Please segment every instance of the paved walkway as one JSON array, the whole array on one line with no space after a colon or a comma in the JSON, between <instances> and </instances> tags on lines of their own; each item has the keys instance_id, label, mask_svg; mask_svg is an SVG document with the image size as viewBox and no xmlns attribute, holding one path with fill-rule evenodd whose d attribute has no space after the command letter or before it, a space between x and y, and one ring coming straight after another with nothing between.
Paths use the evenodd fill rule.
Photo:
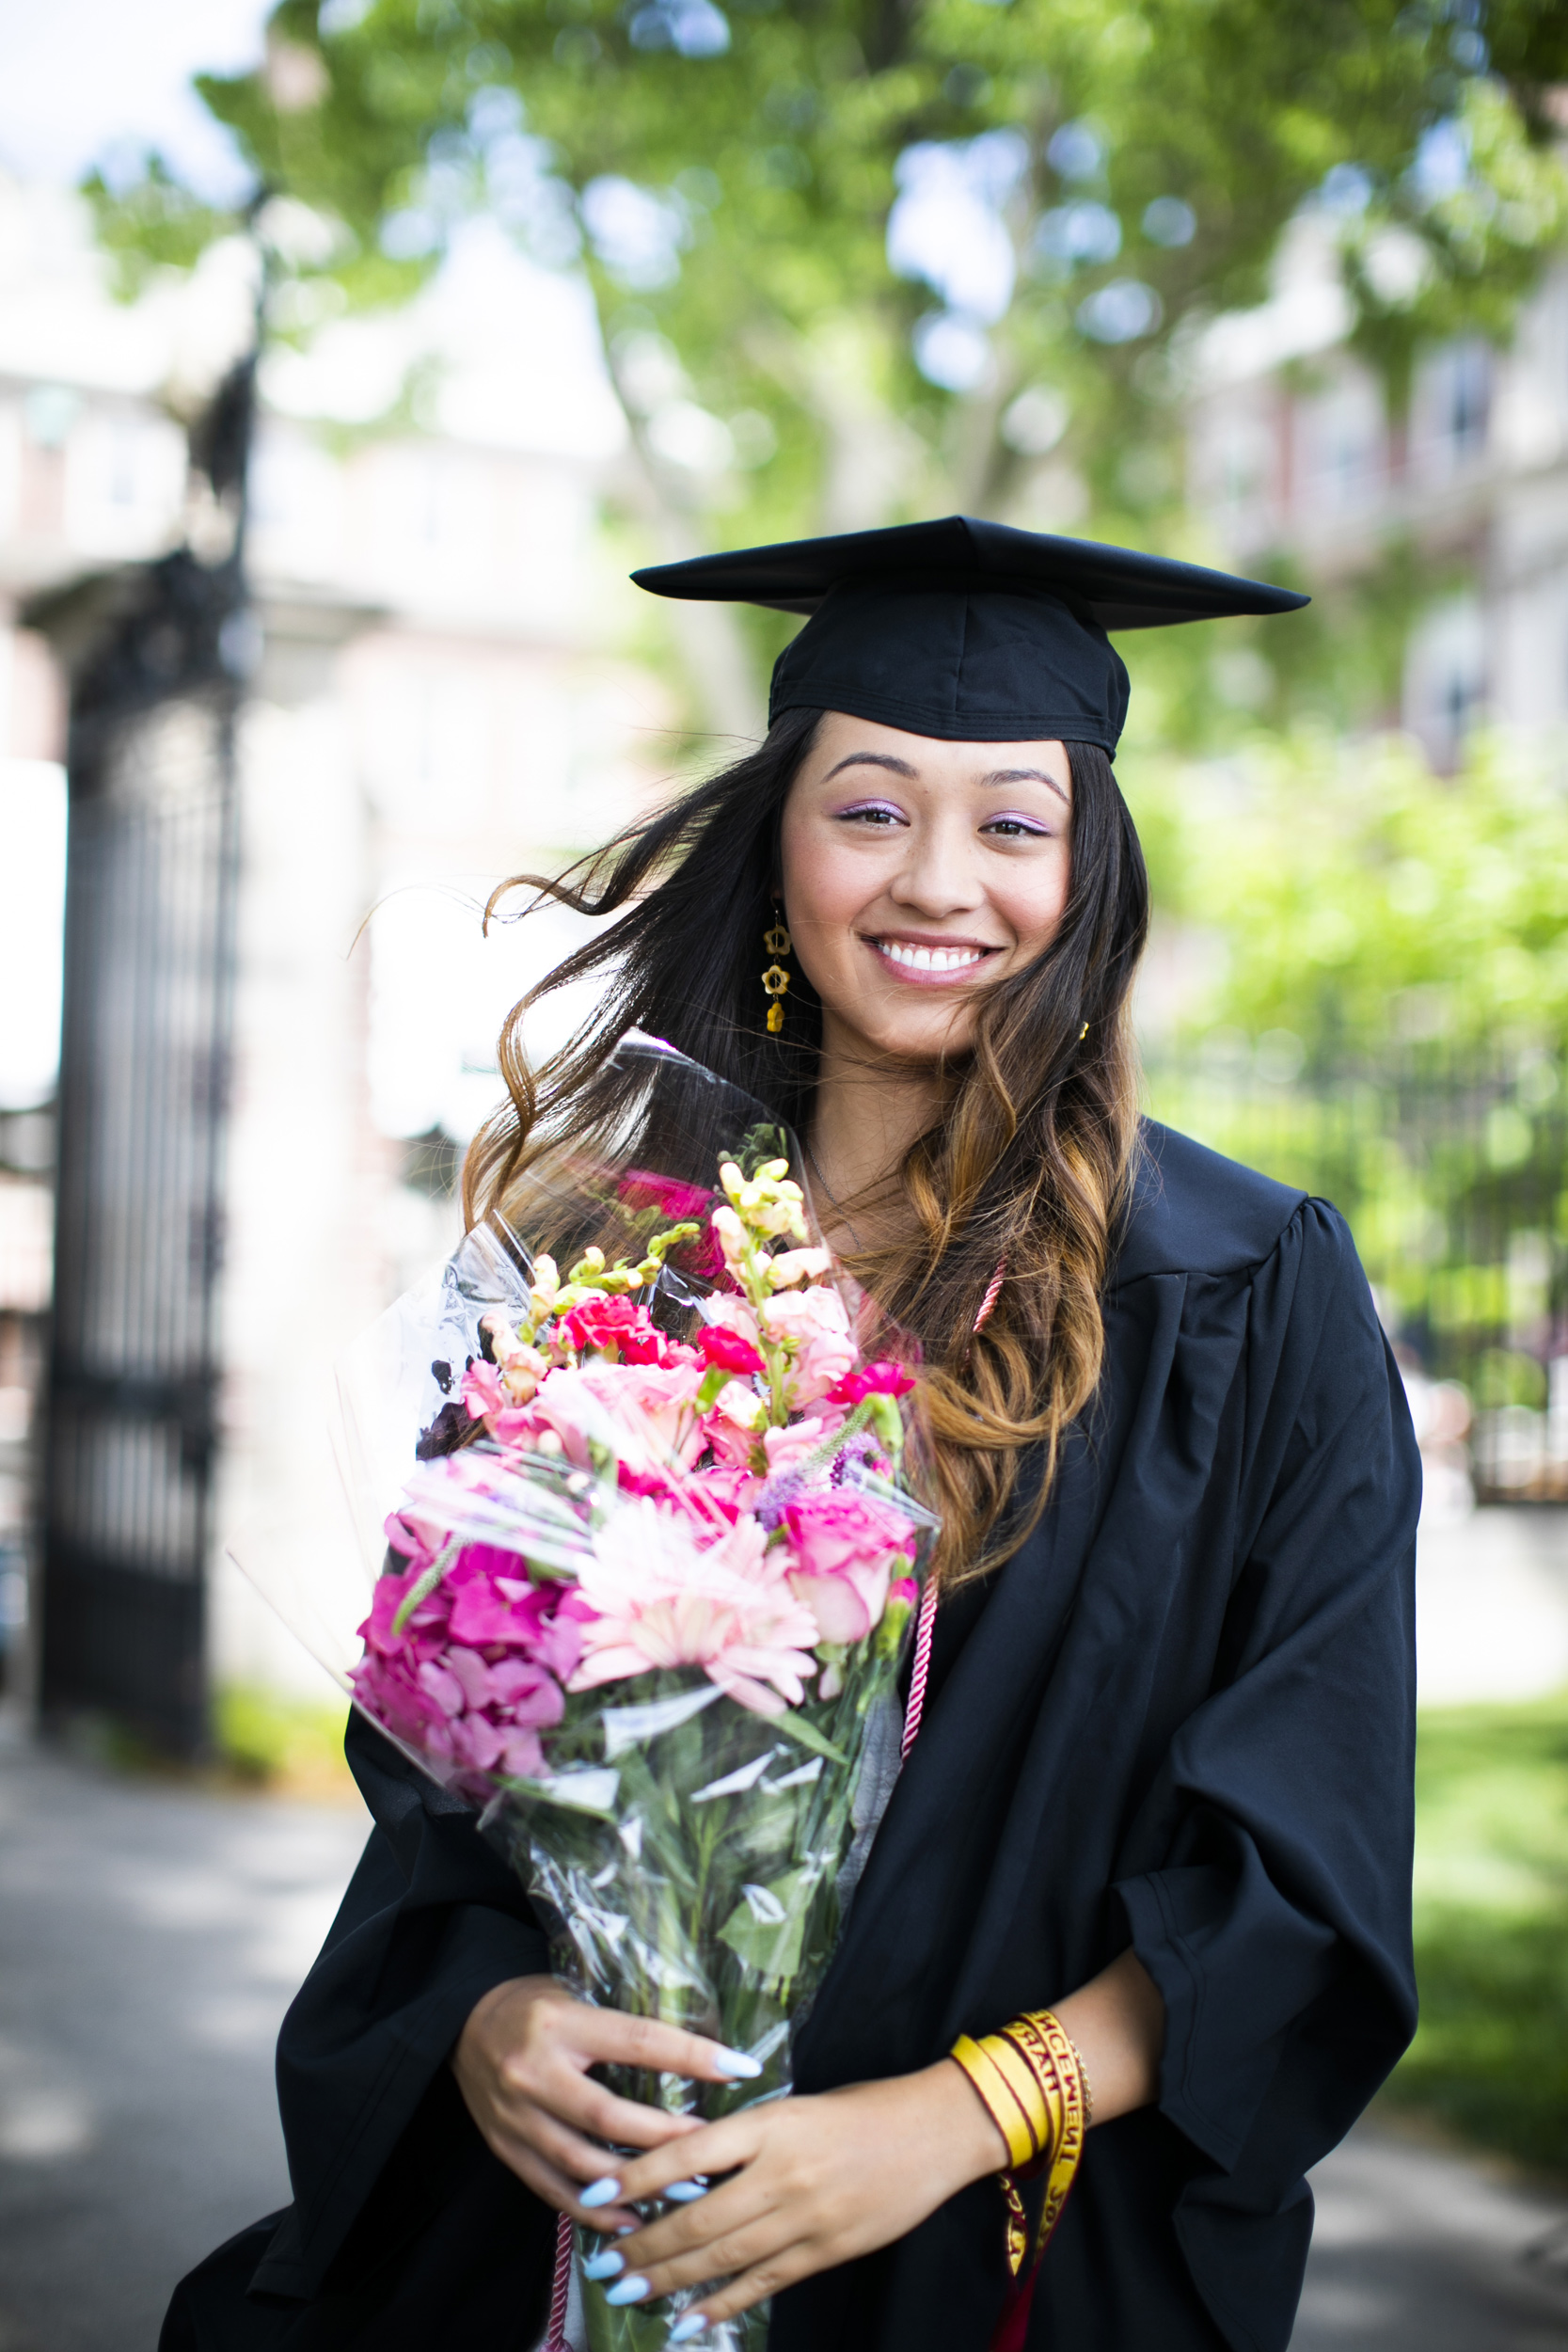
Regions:
<instances>
[{"instance_id":1,"label":"paved walkway","mask_svg":"<svg viewBox=\"0 0 1568 2352\"><path fill-rule=\"evenodd\" d=\"M272 2049L283 2012L324 1936L364 1836L364 1817L348 1810L212 1796L101 1773L14 1745L0 1749L0 2352L152 2352L173 2280L223 2237L289 2197L272 2085Z\"/></svg>"},{"instance_id":2,"label":"paved walkway","mask_svg":"<svg viewBox=\"0 0 1568 2352\"><path fill-rule=\"evenodd\" d=\"M285 2005L315 1952L364 1836L358 1812L217 1796L113 1777L15 1743L0 1746L0 2352L152 2352L171 2282L214 2243L288 2195L271 2083L271 2046ZM1568 2352L1568 2206L1524 2196L1458 2161L1365 2126L1320 2170L1318 2236L1294 2352Z\"/></svg>"}]
</instances>

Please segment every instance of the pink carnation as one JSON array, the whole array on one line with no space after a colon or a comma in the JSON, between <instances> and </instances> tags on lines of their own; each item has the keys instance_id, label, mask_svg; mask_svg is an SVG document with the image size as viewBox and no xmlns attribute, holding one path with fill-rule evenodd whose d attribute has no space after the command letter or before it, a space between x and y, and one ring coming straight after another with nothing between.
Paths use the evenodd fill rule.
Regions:
<instances>
[{"instance_id":1,"label":"pink carnation","mask_svg":"<svg viewBox=\"0 0 1568 2352\"><path fill-rule=\"evenodd\" d=\"M839 1380L831 1393L833 1401L852 1407L873 1394L884 1394L895 1398L910 1392L916 1385L914 1377L905 1367L890 1360L879 1360L851 1371Z\"/></svg>"},{"instance_id":2,"label":"pink carnation","mask_svg":"<svg viewBox=\"0 0 1568 2352\"><path fill-rule=\"evenodd\" d=\"M912 1548L913 1529L905 1516L877 1499L842 1488L811 1489L784 1508L784 1519L796 1563L789 1579L794 1593L813 1611L822 1642L846 1644L863 1640L883 1614L893 1568L906 1561Z\"/></svg>"},{"instance_id":3,"label":"pink carnation","mask_svg":"<svg viewBox=\"0 0 1568 2352\"><path fill-rule=\"evenodd\" d=\"M689 1465L702 1450L703 1433L692 1406L704 1374L696 1360L664 1367L592 1361L579 1370L558 1370L544 1383L531 1410L535 1420L554 1430L574 1468L590 1468L590 1440L600 1442L637 1470L661 1470L671 1459Z\"/></svg>"},{"instance_id":4,"label":"pink carnation","mask_svg":"<svg viewBox=\"0 0 1568 2352\"><path fill-rule=\"evenodd\" d=\"M578 1585L579 1598L597 1613L583 1629L584 1658L569 1687L575 1692L662 1667L700 1665L728 1695L762 1713L777 1713L804 1697L803 1681L816 1671L810 1650L817 1635L813 1613L794 1597L755 1520L744 1518L718 1541L703 1546L669 1509L648 1501L621 1511L597 1534L594 1557L583 1565Z\"/></svg>"},{"instance_id":5,"label":"pink carnation","mask_svg":"<svg viewBox=\"0 0 1568 2352\"><path fill-rule=\"evenodd\" d=\"M764 1483L743 1464L725 1463L704 1469L693 1482L691 1522L701 1540L703 1512L714 1515L713 1524L733 1523L752 1509Z\"/></svg>"},{"instance_id":6,"label":"pink carnation","mask_svg":"<svg viewBox=\"0 0 1568 2352\"><path fill-rule=\"evenodd\" d=\"M758 1346L741 1332L720 1324L703 1325L697 1335L696 1346L708 1369L719 1368L738 1375L754 1375L765 1371L765 1360Z\"/></svg>"},{"instance_id":7,"label":"pink carnation","mask_svg":"<svg viewBox=\"0 0 1568 2352\"><path fill-rule=\"evenodd\" d=\"M624 1297L596 1296L582 1301L562 1318L561 1328L567 1341L575 1348L636 1366L662 1365L685 1356L653 1322L646 1309Z\"/></svg>"},{"instance_id":8,"label":"pink carnation","mask_svg":"<svg viewBox=\"0 0 1568 2352\"><path fill-rule=\"evenodd\" d=\"M827 1437L841 1427L845 1417L841 1411L830 1409L816 1416L781 1427L771 1427L765 1432L763 1440L769 1475L775 1475L800 1467Z\"/></svg>"},{"instance_id":9,"label":"pink carnation","mask_svg":"<svg viewBox=\"0 0 1568 2352\"><path fill-rule=\"evenodd\" d=\"M737 1293L725 1291L713 1294L704 1303L705 1321L705 1329L724 1328L736 1334L760 1354L760 1333L755 1314L746 1298Z\"/></svg>"}]
</instances>

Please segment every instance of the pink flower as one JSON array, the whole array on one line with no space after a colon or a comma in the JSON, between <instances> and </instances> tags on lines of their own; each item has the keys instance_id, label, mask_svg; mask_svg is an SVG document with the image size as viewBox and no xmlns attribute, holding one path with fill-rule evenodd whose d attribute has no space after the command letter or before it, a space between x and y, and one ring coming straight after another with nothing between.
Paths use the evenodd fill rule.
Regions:
<instances>
[{"instance_id":1,"label":"pink flower","mask_svg":"<svg viewBox=\"0 0 1568 2352\"><path fill-rule=\"evenodd\" d=\"M430 1563L416 1564L404 1575L384 1575L378 1579L372 1591L371 1614L357 1629L371 1650L385 1658L398 1655L411 1639L444 1628L448 1611L448 1596L440 1584L415 1608L402 1631L393 1631L396 1615Z\"/></svg>"},{"instance_id":2,"label":"pink flower","mask_svg":"<svg viewBox=\"0 0 1568 2352\"><path fill-rule=\"evenodd\" d=\"M832 1401L852 1407L875 1393L896 1398L911 1391L916 1385L914 1377L905 1367L889 1360L879 1360L847 1373L831 1391Z\"/></svg>"},{"instance_id":3,"label":"pink flower","mask_svg":"<svg viewBox=\"0 0 1568 2352\"><path fill-rule=\"evenodd\" d=\"M705 1300L705 1328L724 1327L737 1334L760 1353L760 1334L756 1318L748 1301L736 1292L718 1292Z\"/></svg>"},{"instance_id":4,"label":"pink flower","mask_svg":"<svg viewBox=\"0 0 1568 2352\"><path fill-rule=\"evenodd\" d=\"M703 1417L702 1426L716 1463L733 1469L750 1467L765 1411L756 1394L737 1380L726 1382L709 1412Z\"/></svg>"},{"instance_id":5,"label":"pink flower","mask_svg":"<svg viewBox=\"0 0 1568 2352\"><path fill-rule=\"evenodd\" d=\"M764 1434L763 1441L770 1477L796 1468L807 1459L824 1438L841 1426L845 1417L842 1412L830 1409L822 1414L779 1428L768 1428Z\"/></svg>"},{"instance_id":6,"label":"pink flower","mask_svg":"<svg viewBox=\"0 0 1568 2352\"><path fill-rule=\"evenodd\" d=\"M560 1604L566 1588L560 1583L531 1584L517 1556L490 1546L477 1545L465 1548L446 1581L452 1594L447 1631L452 1641L480 1648L499 1646L513 1648L563 1680L575 1670L580 1655L580 1635L571 1620L561 1615Z\"/></svg>"},{"instance_id":7,"label":"pink flower","mask_svg":"<svg viewBox=\"0 0 1568 2352\"><path fill-rule=\"evenodd\" d=\"M784 1291L769 1297L760 1308L760 1318L768 1338L792 1344L792 1358L785 1386L792 1406L798 1410L826 1396L854 1365L855 1350L844 1305L836 1291L824 1285L799 1291Z\"/></svg>"},{"instance_id":8,"label":"pink flower","mask_svg":"<svg viewBox=\"0 0 1568 2352\"><path fill-rule=\"evenodd\" d=\"M420 1572L432 1565L447 1540L444 1525L405 1507L388 1515L383 1525L389 1549L405 1558L414 1569Z\"/></svg>"},{"instance_id":9,"label":"pink flower","mask_svg":"<svg viewBox=\"0 0 1568 2352\"><path fill-rule=\"evenodd\" d=\"M645 1170L629 1169L617 1185L618 1197L631 1207L655 1207L673 1223L699 1218L705 1213L712 1196L710 1192L691 1184Z\"/></svg>"},{"instance_id":10,"label":"pink flower","mask_svg":"<svg viewBox=\"0 0 1568 2352\"><path fill-rule=\"evenodd\" d=\"M581 1618L565 1605L573 1597L566 1586L531 1584L522 1559L496 1545L467 1545L399 1628L397 1617L424 1570L420 1566L377 1580L370 1616L360 1629L368 1650L351 1677L360 1705L397 1737L436 1763L457 1767L456 1778L473 1793L488 1793L484 1773L534 1773L544 1766L538 1732L560 1722L565 1706L562 1683L578 1666L582 1647Z\"/></svg>"},{"instance_id":11,"label":"pink flower","mask_svg":"<svg viewBox=\"0 0 1568 2352\"><path fill-rule=\"evenodd\" d=\"M705 1508L716 1514L715 1525L720 1519L733 1523L752 1507L763 1483L742 1461L705 1468L695 1479L693 1500L698 1509L692 1513L692 1527L702 1540L702 1521L698 1514Z\"/></svg>"},{"instance_id":12,"label":"pink flower","mask_svg":"<svg viewBox=\"0 0 1568 2352\"><path fill-rule=\"evenodd\" d=\"M503 1386L499 1370L490 1362L476 1358L465 1371L460 1392L471 1419L484 1419L498 1414L510 1407L513 1402Z\"/></svg>"},{"instance_id":13,"label":"pink flower","mask_svg":"<svg viewBox=\"0 0 1568 2352\"><path fill-rule=\"evenodd\" d=\"M555 1431L569 1460L579 1470L591 1467L590 1440L601 1444L637 1471L661 1470L673 1461L688 1467L703 1448L703 1431L692 1407L704 1374L697 1362L661 1367L592 1361L579 1370L558 1370L543 1386L531 1409L536 1419Z\"/></svg>"},{"instance_id":14,"label":"pink flower","mask_svg":"<svg viewBox=\"0 0 1568 2352\"><path fill-rule=\"evenodd\" d=\"M673 1343L654 1324L646 1309L624 1297L595 1296L583 1300L562 1319L562 1332L573 1347L633 1365L663 1365L673 1358Z\"/></svg>"},{"instance_id":15,"label":"pink flower","mask_svg":"<svg viewBox=\"0 0 1568 2352\"><path fill-rule=\"evenodd\" d=\"M777 1713L803 1698L803 1681L816 1671L809 1650L817 1634L812 1612L798 1601L767 1549L763 1532L753 1519L743 1519L716 1542L700 1546L689 1526L666 1508L648 1501L617 1513L596 1536L594 1554L580 1572L578 1597L597 1613L583 1629L585 1657L569 1686L575 1692L659 1667L700 1665L725 1692L760 1713Z\"/></svg>"},{"instance_id":16,"label":"pink flower","mask_svg":"<svg viewBox=\"0 0 1568 2352\"><path fill-rule=\"evenodd\" d=\"M805 1247L773 1253L768 1264L768 1280L775 1291L825 1276L832 1266L832 1253L823 1247Z\"/></svg>"},{"instance_id":17,"label":"pink flower","mask_svg":"<svg viewBox=\"0 0 1568 2352\"><path fill-rule=\"evenodd\" d=\"M821 1641L838 1645L863 1639L884 1613L893 1566L906 1559L912 1549L913 1528L904 1516L875 1498L829 1487L809 1490L785 1507L784 1520L796 1560L789 1584L816 1618Z\"/></svg>"},{"instance_id":18,"label":"pink flower","mask_svg":"<svg viewBox=\"0 0 1568 2352\"><path fill-rule=\"evenodd\" d=\"M765 1370L765 1360L758 1347L741 1332L720 1324L703 1325L697 1335L696 1346L708 1369L719 1368L738 1375L755 1375Z\"/></svg>"}]
</instances>

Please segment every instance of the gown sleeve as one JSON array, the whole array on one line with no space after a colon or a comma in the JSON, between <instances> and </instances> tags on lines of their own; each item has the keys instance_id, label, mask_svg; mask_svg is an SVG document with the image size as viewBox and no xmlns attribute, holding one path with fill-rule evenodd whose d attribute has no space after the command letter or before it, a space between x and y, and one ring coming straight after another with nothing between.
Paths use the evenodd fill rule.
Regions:
<instances>
[{"instance_id":1,"label":"gown sleeve","mask_svg":"<svg viewBox=\"0 0 1568 2352\"><path fill-rule=\"evenodd\" d=\"M1248 1416L1233 1581L1212 1692L1178 1732L1129 1845L1159 1865L1123 1877L1117 1888L1135 1951L1163 1994L1167 2018L1158 2105L1202 2157L1176 2219L1188 2261L1212 2303L1241 2254L1243 2217L1299 2205L1301 2174L1340 2138L1408 2043L1417 2019L1410 1918L1415 1694L1414 1549L1420 1468L1402 1386L1346 1227L1332 1209L1308 1201L1253 1285L1242 1383Z\"/></svg>"},{"instance_id":2,"label":"gown sleeve","mask_svg":"<svg viewBox=\"0 0 1568 2352\"><path fill-rule=\"evenodd\" d=\"M548 1971L548 1947L519 1883L479 1835L474 1810L430 1782L356 1711L351 1717L344 1748L375 1825L319 1959L283 2022L277 2059L278 2097L294 2200L254 2279L256 2291L304 2298L315 2294L333 2257L362 2213L411 2120L443 2070L468 2013L485 1992L508 1978Z\"/></svg>"}]
</instances>

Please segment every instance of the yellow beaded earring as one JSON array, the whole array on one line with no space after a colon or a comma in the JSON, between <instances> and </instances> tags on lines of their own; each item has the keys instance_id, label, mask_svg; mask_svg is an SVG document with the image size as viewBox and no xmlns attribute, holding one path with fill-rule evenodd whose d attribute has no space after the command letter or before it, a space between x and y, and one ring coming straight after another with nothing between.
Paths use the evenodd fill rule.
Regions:
<instances>
[{"instance_id":1,"label":"yellow beaded earring","mask_svg":"<svg viewBox=\"0 0 1568 2352\"><path fill-rule=\"evenodd\" d=\"M773 961L760 977L769 1001L767 1021L768 1032L775 1035L782 1031L784 1016L784 997L790 984L790 975L777 960L790 952L792 942L781 915L776 914L774 922L764 933L765 948Z\"/></svg>"}]
</instances>

